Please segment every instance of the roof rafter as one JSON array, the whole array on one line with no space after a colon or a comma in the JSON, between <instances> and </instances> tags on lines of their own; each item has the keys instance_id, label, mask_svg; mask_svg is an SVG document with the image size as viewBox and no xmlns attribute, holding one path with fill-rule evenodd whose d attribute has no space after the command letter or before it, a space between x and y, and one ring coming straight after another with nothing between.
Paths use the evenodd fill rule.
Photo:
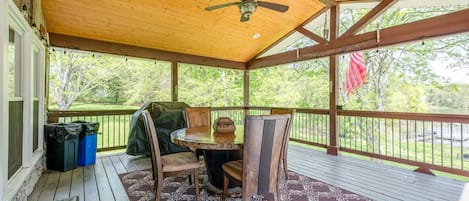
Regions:
<instances>
[{"instance_id":1,"label":"roof rafter","mask_svg":"<svg viewBox=\"0 0 469 201\"><path fill-rule=\"evenodd\" d=\"M327 40L320 36L319 36L316 34L302 27L297 27L295 30L312 40L318 43L323 43L327 42Z\"/></svg>"},{"instance_id":2,"label":"roof rafter","mask_svg":"<svg viewBox=\"0 0 469 201\"><path fill-rule=\"evenodd\" d=\"M377 35L375 32L369 32L357 35L340 37L336 40L332 40L326 43L277 54L253 60L248 63L248 69L253 69L294 62L318 58L331 55L386 46L419 40L423 38L430 38L454 34L469 32L469 9L459 11L422 20L387 28L381 30L380 42L376 43Z\"/></svg>"},{"instance_id":3,"label":"roof rafter","mask_svg":"<svg viewBox=\"0 0 469 201\"><path fill-rule=\"evenodd\" d=\"M341 37L343 37L353 35L360 31L375 19L379 16L390 7L395 4L398 0L383 0L363 17L345 32Z\"/></svg>"}]
</instances>

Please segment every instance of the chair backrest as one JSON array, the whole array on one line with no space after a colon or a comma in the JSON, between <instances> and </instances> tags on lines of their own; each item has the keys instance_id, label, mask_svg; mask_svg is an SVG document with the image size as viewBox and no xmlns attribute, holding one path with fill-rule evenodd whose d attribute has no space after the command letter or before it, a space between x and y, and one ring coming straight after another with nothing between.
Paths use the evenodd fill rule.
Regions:
<instances>
[{"instance_id":1,"label":"chair backrest","mask_svg":"<svg viewBox=\"0 0 469 201\"><path fill-rule=\"evenodd\" d=\"M149 139L150 146L151 152L151 157L153 174L153 178L155 181L155 188L161 188L162 182L158 182L163 180L163 172L161 158L160 151L157 134L156 128L155 128L153 120L150 114L147 110L146 110L142 112L142 115L144 119L144 124L147 135Z\"/></svg>"},{"instance_id":2,"label":"chair backrest","mask_svg":"<svg viewBox=\"0 0 469 201\"><path fill-rule=\"evenodd\" d=\"M243 200L257 194L264 194L269 193L277 194L278 184L278 174L281 154L281 150L280 148L285 140L287 133L287 129L290 123L291 115L285 115L255 116L246 116L244 127L243 166L243 185L242 189L243 193Z\"/></svg>"},{"instance_id":3,"label":"chair backrest","mask_svg":"<svg viewBox=\"0 0 469 201\"><path fill-rule=\"evenodd\" d=\"M270 114L273 115L286 114L290 114L291 116L291 123L290 123L288 128L287 129L287 133L286 140L285 140L283 148L285 149L287 146L289 139L291 131L291 127L293 124L294 116L296 111L295 109L279 108L271 108L271 110Z\"/></svg>"},{"instance_id":4,"label":"chair backrest","mask_svg":"<svg viewBox=\"0 0 469 201\"><path fill-rule=\"evenodd\" d=\"M190 108L186 108L185 111L186 111L187 123L189 128L196 127L206 127L211 125L211 115L210 108L208 107L194 107Z\"/></svg>"}]
</instances>

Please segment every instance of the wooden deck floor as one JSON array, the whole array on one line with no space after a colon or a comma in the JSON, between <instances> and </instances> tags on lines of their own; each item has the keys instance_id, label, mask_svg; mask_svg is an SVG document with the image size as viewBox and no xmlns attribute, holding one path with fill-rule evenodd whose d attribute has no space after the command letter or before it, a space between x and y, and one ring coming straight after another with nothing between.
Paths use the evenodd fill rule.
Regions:
<instances>
[{"instance_id":1,"label":"wooden deck floor","mask_svg":"<svg viewBox=\"0 0 469 201\"><path fill-rule=\"evenodd\" d=\"M420 200L469 200L469 197L461 197L466 183L444 178L427 175L381 164L342 156L329 156L323 152L309 149L290 144L289 155L289 169L310 177L377 200L409 200L413 201ZM48 201L64 199L76 195L80 196L80 201L96 201L129 200L117 175L118 174L152 167L148 158L142 157L133 157L122 153L98 157L95 165L84 167L80 167L72 171L64 172L49 171L45 172L38 182L28 200L35 201ZM465 191L469 191L468 186Z\"/></svg>"}]
</instances>

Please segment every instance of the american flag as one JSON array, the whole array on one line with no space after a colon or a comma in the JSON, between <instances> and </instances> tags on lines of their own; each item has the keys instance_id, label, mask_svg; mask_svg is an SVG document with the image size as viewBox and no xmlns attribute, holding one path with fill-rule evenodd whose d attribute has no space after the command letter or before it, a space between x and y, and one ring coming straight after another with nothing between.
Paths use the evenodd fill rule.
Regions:
<instances>
[{"instance_id":1,"label":"american flag","mask_svg":"<svg viewBox=\"0 0 469 201\"><path fill-rule=\"evenodd\" d=\"M343 90L346 95L348 96L356 91L357 88L364 84L367 76L367 74L365 66L365 62L361 53L359 52L355 52L350 54L350 61L349 66L346 72L346 79Z\"/></svg>"}]
</instances>

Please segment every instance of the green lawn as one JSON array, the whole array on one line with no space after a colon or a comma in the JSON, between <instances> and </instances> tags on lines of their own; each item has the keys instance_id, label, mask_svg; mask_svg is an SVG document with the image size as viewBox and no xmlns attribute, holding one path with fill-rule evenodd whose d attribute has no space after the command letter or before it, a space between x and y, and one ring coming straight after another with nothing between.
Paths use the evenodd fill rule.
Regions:
<instances>
[{"instance_id":1,"label":"green lawn","mask_svg":"<svg viewBox=\"0 0 469 201\"><path fill-rule=\"evenodd\" d=\"M133 109L137 109L140 107L136 106L130 106L111 104L92 104L76 102L77 103L73 103L73 104L69 110L75 110L73 111L79 110L77 111L92 110L116 110ZM58 110L58 106L56 105L51 105L47 108L50 110Z\"/></svg>"}]
</instances>

